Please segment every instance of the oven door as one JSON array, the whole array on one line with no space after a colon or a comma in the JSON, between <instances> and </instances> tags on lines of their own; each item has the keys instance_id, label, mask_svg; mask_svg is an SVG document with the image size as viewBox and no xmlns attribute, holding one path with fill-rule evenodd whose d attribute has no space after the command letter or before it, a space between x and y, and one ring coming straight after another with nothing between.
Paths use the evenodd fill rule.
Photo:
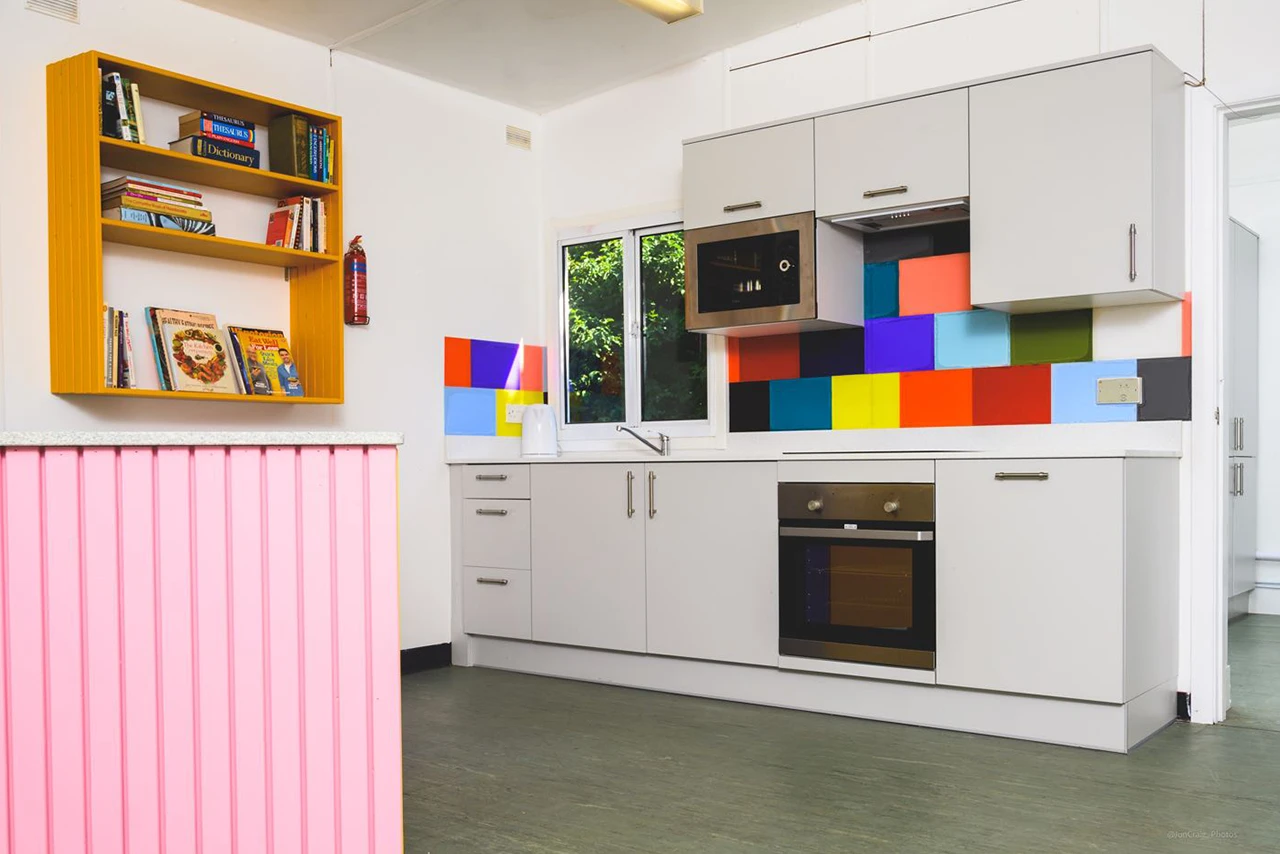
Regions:
<instances>
[{"instance_id":1,"label":"oven door","mask_svg":"<svg viewBox=\"0 0 1280 854\"><path fill-rule=\"evenodd\" d=\"M784 523L780 530L780 654L933 670L936 633L936 558L933 528L897 526L857 527L789 527Z\"/></svg>"},{"instance_id":2,"label":"oven door","mask_svg":"<svg viewBox=\"0 0 1280 854\"><path fill-rule=\"evenodd\" d=\"M692 230L685 234L686 274L686 329L699 330L816 318L814 263L815 255L815 220L812 212Z\"/></svg>"}]
</instances>

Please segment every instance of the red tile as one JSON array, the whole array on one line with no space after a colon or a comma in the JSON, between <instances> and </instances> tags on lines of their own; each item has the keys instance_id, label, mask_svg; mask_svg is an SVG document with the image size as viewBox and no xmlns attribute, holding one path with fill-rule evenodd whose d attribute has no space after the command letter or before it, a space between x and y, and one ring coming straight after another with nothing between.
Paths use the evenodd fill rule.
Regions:
<instances>
[{"instance_id":1,"label":"red tile","mask_svg":"<svg viewBox=\"0 0 1280 854\"><path fill-rule=\"evenodd\" d=\"M446 337L444 345L445 349L444 359L445 387L471 387L471 341L467 339Z\"/></svg>"},{"instance_id":2,"label":"red tile","mask_svg":"<svg viewBox=\"0 0 1280 854\"><path fill-rule=\"evenodd\" d=\"M544 373L545 369L544 348L540 346L530 345L523 345L521 355L522 362L520 372L520 391L545 391L545 380Z\"/></svg>"},{"instance_id":3,"label":"red tile","mask_svg":"<svg viewBox=\"0 0 1280 854\"><path fill-rule=\"evenodd\" d=\"M739 342L738 374L740 382L745 382L782 379L796 379L800 377L800 351L798 334L743 338Z\"/></svg>"},{"instance_id":4,"label":"red tile","mask_svg":"<svg viewBox=\"0 0 1280 854\"><path fill-rule=\"evenodd\" d=\"M1051 364L985 368L974 370L973 387L973 423L980 425L1046 424L1052 421L1052 401Z\"/></svg>"},{"instance_id":5,"label":"red tile","mask_svg":"<svg viewBox=\"0 0 1280 854\"><path fill-rule=\"evenodd\" d=\"M739 353L740 339L737 337L730 337L726 339L727 345L728 382L733 383L740 382L740 368Z\"/></svg>"},{"instance_id":6,"label":"red tile","mask_svg":"<svg viewBox=\"0 0 1280 854\"><path fill-rule=\"evenodd\" d=\"M900 427L969 426L974 424L973 390L974 369L907 372L900 374Z\"/></svg>"}]
</instances>

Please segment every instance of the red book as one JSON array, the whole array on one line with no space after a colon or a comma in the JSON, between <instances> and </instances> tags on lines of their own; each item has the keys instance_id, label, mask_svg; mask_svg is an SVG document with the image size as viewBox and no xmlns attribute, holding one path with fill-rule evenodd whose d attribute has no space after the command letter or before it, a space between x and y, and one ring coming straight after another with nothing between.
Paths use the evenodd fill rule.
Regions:
<instances>
[{"instance_id":1,"label":"red book","mask_svg":"<svg viewBox=\"0 0 1280 854\"><path fill-rule=\"evenodd\" d=\"M287 243L290 230L290 220L294 209L290 208L279 208L271 212L269 217L265 244L284 247Z\"/></svg>"}]
</instances>

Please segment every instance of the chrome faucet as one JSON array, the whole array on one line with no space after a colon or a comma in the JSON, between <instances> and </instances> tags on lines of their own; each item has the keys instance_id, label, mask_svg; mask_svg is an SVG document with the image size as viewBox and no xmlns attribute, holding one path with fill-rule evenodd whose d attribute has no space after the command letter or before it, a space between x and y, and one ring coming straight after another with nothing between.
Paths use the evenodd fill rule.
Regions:
<instances>
[{"instance_id":1,"label":"chrome faucet","mask_svg":"<svg viewBox=\"0 0 1280 854\"><path fill-rule=\"evenodd\" d=\"M656 445L633 429L622 425L617 425L616 432L626 432L654 451L662 456L670 456L670 437L666 434L658 432L657 436L661 444Z\"/></svg>"}]
</instances>

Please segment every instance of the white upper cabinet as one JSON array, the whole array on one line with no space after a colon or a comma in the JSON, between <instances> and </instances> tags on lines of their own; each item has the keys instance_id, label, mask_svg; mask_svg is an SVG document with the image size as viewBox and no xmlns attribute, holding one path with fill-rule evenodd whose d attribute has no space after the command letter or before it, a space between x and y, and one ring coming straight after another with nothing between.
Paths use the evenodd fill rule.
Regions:
<instances>
[{"instance_id":1,"label":"white upper cabinet","mask_svg":"<svg viewBox=\"0 0 1280 854\"><path fill-rule=\"evenodd\" d=\"M1143 52L974 86L970 90L971 279L973 304L1015 312L1130 304L1180 298L1184 290L1183 208L1183 75L1155 53Z\"/></svg>"},{"instance_id":2,"label":"white upper cabinet","mask_svg":"<svg viewBox=\"0 0 1280 854\"><path fill-rule=\"evenodd\" d=\"M814 120L804 120L686 144L684 148L683 172L684 228L691 229L810 211L814 211Z\"/></svg>"},{"instance_id":3,"label":"white upper cabinet","mask_svg":"<svg viewBox=\"0 0 1280 854\"><path fill-rule=\"evenodd\" d=\"M828 217L920 203L961 198L969 195L969 116L968 89L961 89L824 116L815 120L816 216Z\"/></svg>"}]
</instances>

